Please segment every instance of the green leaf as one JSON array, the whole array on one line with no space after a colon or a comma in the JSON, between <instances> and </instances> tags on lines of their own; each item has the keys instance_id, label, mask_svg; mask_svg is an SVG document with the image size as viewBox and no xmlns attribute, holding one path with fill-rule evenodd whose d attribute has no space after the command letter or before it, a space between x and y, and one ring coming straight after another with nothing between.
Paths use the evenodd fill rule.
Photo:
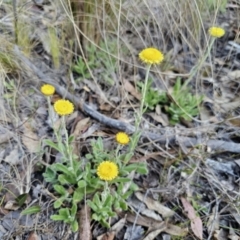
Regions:
<instances>
[{"instance_id":1,"label":"green leaf","mask_svg":"<svg viewBox=\"0 0 240 240\"><path fill-rule=\"evenodd\" d=\"M60 163L56 163L58 164L54 164L54 167L56 171L63 172L65 176L65 180L72 184L75 184L76 182L76 178L73 172L68 169L67 167Z\"/></svg>"},{"instance_id":2,"label":"green leaf","mask_svg":"<svg viewBox=\"0 0 240 240\"><path fill-rule=\"evenodd\" d=\"M123 200L124 199L127 199L132 195L133 191L129 190L131 191L128 191L122 195Z\"/></svg>"},{"instance_id":3,"label":"green leaf","mask_svg":"<svg viewBox=\"0 0 240 240\"><path fill-rule=\"evenodd\" d=\"M56 209L61 207L63 203L64 199L65 198L61 198L57 199L54 203L54 208Z\"/></svg>"},{"instance_id":4,"label":"green leaf","mask_svg":"<svg viewBox=\"0 0 240 240\"><path fill-rule=\"evenodd\" d=\"M56 184L54 185L53 186L54 190L61 195L67 197L69 195L65 188L63 186Z\"/></svg>"},{"instance_id":5,"label":"green leaf","mask_svg":"<svg viewBox=\"0 0 240 240\"><path fill-rule=\"evenodd\" d=\"M96 188L94 187L88 187L86 188L86 192L87 196L89 194L91 194L96 192Z\"/></svg>"},{"instance_id":6,"label":"green leaf","mask_svg":"<svg viewBox=\"0 0 240 240\"><path fill-rule=\"evenodd\" d=\"M109 208L112 204L113 197L110 195L109 194L103 204L103 206L109 206Z\"/></svg>"},{"instance_id":7,"label":"green leaf","mask_svg":"<svg viewBox=\"0 0 240 240\"><path fill-rule=\"evenodd\" d=\"M99 211L98 210L98 208L95 203L94 204L91 200L87 200L87 203L91 209L95 212Z\"/></svg>"},{"instance_id":8,"label":"green leaf","mask_svg":"<svg viewBox=\"0 0 240 240\"><path fill-rule=\"evenodd\" d=\"M27 198L28 194L26 193L20 195L16 198L15 199L15 200L20 207L24 204Z\"/></svg>"},{"instance_id":9,"label":"green leaf","mask_svg":"<svg viewBox=\"0 0 240 240\"><path fill-rule=\"evenodd\" d=\"M110 228L110 226L108 222L106 220L102 219L100 220L102 221L100 221L103 226L107 228Z\"/></svg>"},{"instance_id":10,"label":"green leaf","mask_svg":"<svg viewBox=\"0 0 240 240\"><path fill-rule=\"evenodd\" d=\"M139 190L139 189L138 185L132 182L130 186L130 189L135 192L135 191Z\"/></svg>"},{"instance_id":11,"label":"green leaf","mask_svg":"<svg viewBox=\"0 0 240 240\"><path fill-rule=\"evenodd\" d=\"M97 213L93 213L92 215L92 219L97 220L95 221L100 221L101 220L101 216L96 214Z\"/></svg>"},{"instance_id":12,"label":"green leaf","mask_svg":"<svg viewBox=\"0 0 240 240\"><path fill-rule=\"evenodd\" d=\"M100 136L97 140L96 145L97 146L99 150L103 151L104 149L103 142L101 137Z\"/></svg>"},{"instance_id":13,"label":"green leaf","mask_svg":"<svg viewBox=\"0 0 240 240\"><path fill-rule=\"evenodd\" d=\"M120 204L120 208L124 211L126 211L128 208L128 206L126 202L124 201L120 201L119 206Z\"/></svg>"},{"instance_id":14,"label":"green leaf","mask_svg":"<svg viewBox=\"0 0 240 240\"><path fill-rule=\"evenodd\" d=\"M74 176L73 172L68 169L68 167L60 163L57 163L53 165L54 169L57 171L59 171L65 173L67 175Z\"/></svg>"},{"instance_id":15,"label":"green leaf","mask_svg":"<svg viewBox=\"0 0 240 240\"><path fill-rule=\"evenodd\" d=\"M73 203L71 210L71 216L75 218L77 211L77 204L75 203Z\"/></svg>"},{"instance_id":16,"label":"green leaf","mask_svg":"<svg viewBox=\"0 0 240 240\"><path fill-rule=\"evenodd\" d=\"M70 215L69 209L67 208L61 208L59 211L59 215L66 217L64 218L67 219L68 219Z\"/></svg>"},{"instance_id":17,"label":"green leaf","mask_svg":"<svg viewBox=\"0 0 240 240\"><path fill-rule=\"evenodd\" d=\"M132 180L129 178L124 178L118 177L114 179L110 182L113 183L124 183L129 182Z\"/></svg>"},{"instance_id":18,"label":"green leaf","mask_svg":"<svg viewBox=\"0 0 240 240\"><path fill-rule=\"evenodd\" d=\"M82 180L78 181L78 187L81 188L85 188L86 186L87 185L85 180Z\"/></svg>"},{"instance_id":19,"label":"green leaf","mask_svg":"<svg viewBox=\"0 0 240 240\"><path fill-rule=\"evenodd\" d=\"M43 141L46 142L44 143L51 147L55 149L60 152L61 152L61 150L58 145L51 141L52 140L47 139Z\"/></svg>"},{"instance_id":20,"label":"green leaf","mask_svg":"<svg viewBox=\"0 0 240 240\"><path fill-rule=\"evenodd\" d=\"M78 230L79 226L78 227L78 223L75 219L71 224L72 231L75 232Z\"/></svg>"},{"instance_id":21,"label":"green leaf","mask_svg":"<svg viewBox=\"0 0 240 240\"><path fill-rule=\"evenodd\" d=\"M104 181L102 181L97 178L92 178L92 180L91 178L89 182L88 180L87 188L87 192L90 188L91 190L91 187L95 189L99 189L100 187L104 186L105 182L104 184Z\"/></svg>"},{"instance_id":22,"label":"green leaf","mask_svg":"<svg viewBox=\"0 0 240 240\"><path fill-rule=\"evenodd\" d=\"M27 215L39 213L41 210L40 206L36 205L37 206L32 206L27 208L20 213L23 215Z\"/></svg>"},{"instance_id":23,"label":"green leaf","mask_svg":"<svg viewBox=\"0 0 240 240\"><path fill-rule=\"evenodd\" d=\"M93 155L91 154L87 154L85 155L86 159L91 160L93 157Z\"/></svg>"},{"instance_id":24,"label":"green leaf","mask_svg":"<svg viewBox=\"0 0 240 240\"><path fill-rule=\"evenodd\" d=\"M74 140L74 135L71 135L68 139L68 144L70 145Z\"/></svg>"},{"instance_id":25,"label":"green leaf","mask_svg":"<svg viewBox=\"0 0 240 240\"><path fill-rule=\"evenodd\" d=\"M56 173L55 171L50 168L52 167L48 167L45 172L44 174L43 172L43 176L46 182L50 182L52 183L56 182Z\"/></svg>"},{"instance_id":26,"label":"green leaf","mask_svg":"<svg viewBox=\"0 0 240 240\"><path fill-rule=\"evenodd\" d=\"M129 173L135 170L137 170L138 166L138 164L136 163L132 163L134 164L130 164L124 167L123 166L123 170L129 172Z\"/></svg>"},{"instance_id":27,"label":"green leaf","mask_svg":"<svg viewBox=\"0 0 240 240\"><path fill-rule=\"evenodd\" d=\"M52 215L50 218L55 221L64 221L66 219L65 216L61 215Z\"/></svg>"},{"instance_id":28,"label":"green leaf","mask_svg":"<svg viewBox=\"0 0 240 240\"><path fill-rule=\"evenodd\" d=\"M119 201L115 201L114 204L114 209L120 210L118 209L120 209L120 205Z\"/></svg>"},{"instance_id":29,"label":"green leaf","mask_svg":"<svg viewBox=\"0 0 240 240\"><path fill-rule=\"evenodd\" d=\"M148 174L148 170L146 165L144 162L143 164L139 164L136 170L138 173L143 174Z\"/></svg>"},{"instance_id":30,"label":"green leaf","mask_svg":"<svg viewBox=\"0 0 240 240\"><path fill-rule=\"evenodd\" d=\"M81 189L77 189L74 191L73 198L73 202L76 203L81 202L79 201L83 200L84 196L84 191Z\"/></svg>"},{"instance_id":31,"label":"green leaf","mask_svg":"<svg viewBox=\"0 0 240 240\"><path fill-rule=\"evenodd\" d=\"M93 202L97 205L95 206L98 206L99 209L102 205L102 203L99 196L99 195L98 191L97 194L96 192L93 198Z\"/></svg>"},{"instance_id":32,"label":"green leaf","mask_svg":"<svg viewBox=\"0 0 240 240\"><path fill-rule=\"evenodd\" d=\"M67 184L71 184L72 180L72 179L67 176L63 174L59 174L58 177L58 181L63 185Z\"/></svg>"},{"instance_id":33,"label":"green leaf","mask_svg":"<svg viewBox=\"0 0 240 240\"><path fill-rule=\"evenodd\" d=\"M134 152L130 152L126 154L124 160L123 159L124 163L128 163L130 161L134 154L132 153Z\"/></svg>"}]
</instances>

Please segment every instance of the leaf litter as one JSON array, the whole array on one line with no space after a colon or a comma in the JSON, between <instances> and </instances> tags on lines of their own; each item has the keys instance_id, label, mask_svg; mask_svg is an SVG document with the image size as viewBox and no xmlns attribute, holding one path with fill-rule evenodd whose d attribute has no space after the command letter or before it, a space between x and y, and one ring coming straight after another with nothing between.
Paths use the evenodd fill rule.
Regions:
<instances>
[{"instance_id":1,"label":"leaf litter","mask_svg":"<svg viewBox=\"0 0 240 240\"><path fill-rule=\"evenodd\" d=\"M162 7L166 6L178 17L175 7L156 1L151 2L156 7L152 10L160 27L164 20L164 26L159 30L153 23L144 2L135 3L135 11L127 0L122 9L127 8L128 18L137 19L145 12L144 16L149 16L149 25L141 26L140 21L136 21L138 26L133 28L129 21L121 27L121 31L126 32L123 37L126 44L131 50L126 62L119 58L122 83L113 87L99 80L86 79L81 82L74 82L75 88L71 89L67 73L70 69L71 55L62 51L68 47L69 42L64 37L62 23L68 19L57 2L33 1L24 9L28 15L28 21L33 20L29 32L29 38L33 43L30 59L40 75L35 74L29 66L19 60L20 68L12 69L14 65L10 61L1 63L5 87L0 86L1 93L1 124L4 129L0 136L1 178L2 217L0 223L0 239L9 236L27 240L44 239L85 239L113 239L163 239L177 236L183 239L193 239L193 235L200 239L238 239L240 235L239 228L240 224L238 208L233 206L239 201L239 140L239 37L236 33L239 28L235 20L239 5L238 1L230 1L218 21L227 26L229 36L217 41L211 69L206 68L198 73L201 89L190 86L195 90L205 94L200 119L188 125L182 121L174 127L170 126L165 107L158 105L143 118L144 126L157 135L154 140L149 133L140 143L131 161L148 161L151 177L140 176L134 172L132 177L141 189L134 194L145 207L142 211L134 213L130 211L118 214L119 218L112 219L110 232L100 227L83 214L80 218L79 226L87 226L74 235L63 223L51 221L50 216L54 211L51 202L55 196L50 186L45 183L42 176L44 166L58 160L55 151L40 153L42 137L52 138L52 127L59 125L58 119L51 125L48 113L39 109L43 107L46 111L46 102L37 89L42 83L39 76L42 74L73 94L76 103L83 99L97 111L102 112L109 118L102 120L102 114L93 120L95 112L86 106L85 116L79 118L77 110L67 124L76 137L76 152L82 159L89 148L89 142L100 135L110 142L116 125L107 124L110 117L130 123L134 123L134 115L141 96L136 87L135 80L142 81L141 74L145 74L143 70L129 64L129 60L135 57L137 52L146 45L164 44L166 50L169 54L160 75L155 68L151 73L154 85L160 88L165 84L169 91L173 86L177 76L186 77L196 58L191 52L200 47L195 45L191 34L187 37L189 46L183 37L184 31L177 37L178 30ZM6 197L7 192L12 191L8 184L26 180L25 170L30 178L30 200L14 208L15 201ZM6 36L3 32L10 28L13 33L13 25L8 23L9 6L5 2L1 7L1 22L4 26L1 33L1 39ZM20 216L20 211L35 203L44 206L43 210L37 215ZM52 49L53 39L58 42L58 37L63 39L56 44L63 44L57 49ZM97 75L105 69L93 69L93 75ZM164 133L166 137L163 144L157 141ZM138 40L140 31L146 42ZM49 34L53 26L57 34L50 38L54 33ZM156 145L161 145L163 156ZM9 56L15 57L12 51L8 51ZM234 26L229 25L229 15ZM161 38L165 31L168 38ZM73 75L72 81L80 78ZM194 172L194 180L189 178ZM36 232L32 232L34 222ZM23 192L15 192L17 196ZM184 197L185 193L191 200ZM204 21L204 25L211 24ZM4 47L0 52L4 54ZM174 66L167 66L170 62ZM49 195L45 190L49 188ZM33 115L32 108L36 110ZM23 125L17 124L24 121ZM149 30L153 35L149 35ZM160 80L164 79L164 84Z\"/></svg>"}]
</instances>

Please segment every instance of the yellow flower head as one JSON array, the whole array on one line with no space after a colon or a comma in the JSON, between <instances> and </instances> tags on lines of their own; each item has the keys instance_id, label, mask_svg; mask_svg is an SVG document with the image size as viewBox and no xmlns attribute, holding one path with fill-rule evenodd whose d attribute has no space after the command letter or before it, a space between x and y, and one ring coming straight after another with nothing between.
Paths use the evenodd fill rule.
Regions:
<instances>
[{"instance_id":1,"label":"yellow flower head","mask_svg":"<svg viewBox=\"0 0 240 240\"><path fill-rule=\"evenodd\" d=\"M117 177L118 175L118 167L114 162L108 161L104 161L101 163L100 164L97 169L97 174L99 178L103 180L110 181Z\"/></svg>"},{"instance_id":2,"label":"yellow flower head","mask_svg":"<svg viewBox=\"0 0 240 240\"><path fill-rule=\"evenodd\" d=\"M211 27L208 31L211 36L217 38L221 38L223 35L224 37L225 31L223 28L219 27Z\"/></svg>"},{"instance_id":3,"label":"yellow flower head","mask_svg":"<svg viewBox=\"0 0 240 240\"><path fill-rule=\"evenodd\" d=\"M129 143L130 139L128 135L124 132L118 132L116 135L116 141L120 144L125 145Z\"/></svg>"},{"instance_id":4,"label":"yellow flower head","mask_svg":"<svg viewBox=\"0 0 240 240\"><path fill-rule=\"evenodd\" d=\"M143 50L139 53L139 57L144 63L151 64L159 64L164 60L164 56L162 52L157 49L153 48L147 48Z\"/></svg>"},{"instance_id":5,"label":"yellow flower head","mask_svg":"<svg viewBox=\"0 0 240 240\"><path fill-rule=\"evenodd\" d=\"M46 96L50 96L54 94L55 92L55 87L49 84L44 84L41 88L41 92Z\"/></svg>"},{"instance_id":6,"label":"yellow flower head","mask_svg":"<svg viewBox=\"0 0 240 240\"><path fill-rule=\"evenodd\" d=\"M73 105L70 101L62 99L58 100L54 103L54 109L57 113L58 114L61 116L67 115L71 114L74 110L74 106Z\"/></svg>"}]
</instances>

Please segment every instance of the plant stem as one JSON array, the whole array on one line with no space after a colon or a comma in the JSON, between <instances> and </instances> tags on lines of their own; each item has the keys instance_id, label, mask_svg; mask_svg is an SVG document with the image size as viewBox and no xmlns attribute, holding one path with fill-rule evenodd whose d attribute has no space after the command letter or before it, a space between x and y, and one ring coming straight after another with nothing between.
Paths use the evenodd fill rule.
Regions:
<instances>
[{"instance_id":1,"label":"plant stem","mask_svg":"<svg viewBox=\"0 0 240 240\"><path fill-rule=\"evenodd\" d=\"M190 74L189 78L185 81L182 87L183 90L186 86L187 86L194 76L199 69L200 69L207 58L209 55L210 57L211 49L212 48L215 38L212 38L210 43L207 47L206 53L204 55L200 60L198 64L194 67L192 69L190 73Z\"/></svg>"},{"instance_id":2,"label":"plant stem","mask_svg":"<svg viewBox=\"0 0 240 240\"><path fill-rule=\"evenodd\" d=\"M141 101L140 108L139 112L136 117L135 128L135 132L133 136L132 137L132 143L130 148L129 151L133 156L133 153L138 143L139 139L141 135L139 129L142 117L145 110L144 109L145 98L146 98L148 82L150 70L152 65L150 63L147 67L146 72L144 85L142 89L142 96Z\"/></svg>"},{"instance_id":3,"label":"plant stem","mask_svg":"<svg viewBox=\"0 0 240 240\"><path fill-rule=\"evenodd\" d=\"M144 85L142 89L142 96L140 108L136 123L135 128L136 126L136 133L139 129L139 128L141 121L144 111L144 105L147 92L147 88L149 76L149 73L151 68L151 64L150 64L147 66L145 80Z\"/></svg>"},{"instance_id":4,"label":"plant stem","mask_svg":"<svg viewBox=\"0 0 240 240\"><path fill-rule=\"evenodd\" d=\"M62 116L61 121L62 119L62 126L64 130L65 137L65 141L67 154L65 157L65 158L69 159L70 164L71 168L72 171L73 169L74 175L76 171L75 170L73 164L73 154L70 148L69 143L69 139L66 127L65 116Z\"/></svg>"},{"instance_id":5,"label":"plant stem","mask_svg":"<svg viewBox=\"0 0 240 240\"><path fill-rule=\"evenodd\" d=\"M17 46L18 42L18 22L17 7L17 2L16 0L12 0L13 11L14 19L14 23L15 39L15 43Z\"/></svg>"}]
</instances>

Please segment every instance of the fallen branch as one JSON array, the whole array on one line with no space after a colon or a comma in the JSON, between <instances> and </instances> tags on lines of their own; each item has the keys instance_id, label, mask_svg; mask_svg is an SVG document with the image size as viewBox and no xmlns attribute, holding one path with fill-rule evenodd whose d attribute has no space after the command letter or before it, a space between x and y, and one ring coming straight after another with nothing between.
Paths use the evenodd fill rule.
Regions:
<instances>
[{"instance_id":1,"label":"fallen branch","mask_svg":"<svg viewBox=\"0 0 240 240\"><path fill-rule=\"evenodd\" d=\"M85 103L84 99L76 97L72 94L67 91L66 88L61 86L55 81L43 73L27 58L21 53L17 46L14 47L14 52L16 55L29 69L31 71L43 82L54 86L58 94L74 103L75 107L94 119L105 125L118 130L126 132L130 134L135 131L135 127L131 125L115 119L110 118L100 113L92 108L92 107ZM188 137L184 136L179 136L179 134L177 138L174 129L169 134L163 129L161 129L161 133L154 133L143 130L141 135L144 139L153 141L157 142L161 144L174 145L179 145L179 141L186 147L192 147L203 144L211 148L212 150L222 152L227 151L236 153L240 153L240 144L232 142L228 142L220 140L205 140L201 138Z\"/></svg>"}]
</instances>

